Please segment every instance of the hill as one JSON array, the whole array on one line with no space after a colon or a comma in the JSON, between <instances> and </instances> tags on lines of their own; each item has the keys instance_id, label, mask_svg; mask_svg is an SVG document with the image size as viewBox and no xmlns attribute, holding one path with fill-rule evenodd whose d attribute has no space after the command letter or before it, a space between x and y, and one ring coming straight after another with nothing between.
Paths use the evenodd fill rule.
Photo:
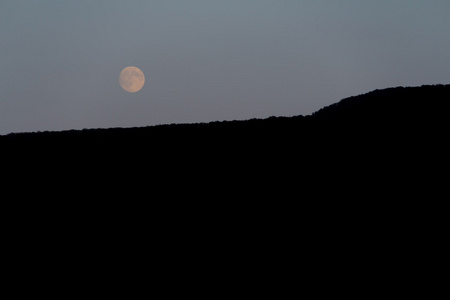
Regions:
<instances>
[{"instance_id":1,"label":"hill","mask_svg":"<svg viewBox=\"0 0 450 300\"><path fill-rule=\"evenodd\" d=\"M231 134L241 136L251 132L262 136L277 131L277 133L298 131L303 125L306 130L313 131L319 127L334 125L355 125L354 129L364 126L383 128L387 125L392 126L398 126L402 124L413 126L426 126L430 123L442 122L446 115L449 105L450 85L425 85L420 87L400 87L377 90L364 94L347 98L321 109L309 116L281 117L272 117L265 119L255 119L240 121L229 121L189 124L178 124L162 125L134 128L86 129L55 132L13 133L0 137L0 141L4 143L13 143L29 141L38 142L68 141L73 140L79 142L94 142L99 138L102 142L116 139L133 140L151 138L159 139L173 135L169 140L176 138L181 138L185 135L194 137L208 133L215 136L226 137ZM350 127L345 128L352 131Z\"/></svg>"},{"instance_id":2,"label":"hill","mask_svg":"<svg viewBox=\"0 0 450 300\"><path fill-rule=\"evenodd\" d=\"M9 168L15 173L20 174L21 170L28 170L33 178L42 178L39 172L51 170L49 180L61 181L65 175L68 181L74 178L95 182L99 180L119 186L133 184L141 186L146 182L154 182L155 188L164 185L184 186L187 192L193 187L214 187L226 194L245 188L249 193L266 189L268 193L288 194L297 189L316 193L325 192L319 186L323 184L341 189L347 187L351 181L360 186L372 186L382 177L392 186L398 176L411 181L414 173L418 179L442 165L447 157L446 138L449 126L448 110L450 101L450 84L428 86L387 88L344 99L307 116L284 117L191 124L177 124L132 128L91 129L56 132L18 133L0 136L0 143ZM166 192L180 192L176 188Z\"/></svg>"},{"instance_id":3,"label":"hill","mask_svg":"<svg viewBox=\"0 0 450 300\"><path fill-rule=\"evenodd\" d=\"M2 155L2 205L6 232L14 238L23 257L28 257L30 249L38 248L34 257L62 254L61 262L75 257L99 266L99 258L106 258L99 268L110 270L116 257L129 258L131 263L140 268L141 260L150 259L167 271L188 265L187 270L196 270L200 261L209 267L230 263L238 271L244 266L257 270L266 267L267 259L291 273L292 262L304 261L318 272L337 265L336 270L347 269L349 263L372 270L372 265L410 269L414 258L410 249L417 246L418 237L430 240L442 240L446 209L441 207L448 195L448 111L450 96L450 85L440 85L379 90L341 100L308 116L284 117L199 124L178 124L125 129L120 128L73 131L12 134L0 137ZM67 256L66 248L74 251Z\"/></svg>"}]
</instances>

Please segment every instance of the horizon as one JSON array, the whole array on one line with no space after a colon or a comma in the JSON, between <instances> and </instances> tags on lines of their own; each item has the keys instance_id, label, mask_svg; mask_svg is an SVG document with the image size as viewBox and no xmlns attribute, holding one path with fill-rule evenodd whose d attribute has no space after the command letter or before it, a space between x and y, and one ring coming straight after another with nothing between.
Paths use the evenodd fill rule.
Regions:
<instances>
[{"instance_id":1,"label":"horizon","mask_svg":"<svg viewBox=\"0 0 450 300\"><path fill-rule=\"evenodd\" d=\"M450 41L448 37L450 1L378 1L370 3L355 0L327 3L309 0L299 0L202 1L157 0L147 1L46 1L4 0L0 5L0 51L3 55L0 70L0 135L28 132L141 127L170 124L186 124L310 115L322 108L346 98L385 88L445 84L450 83ZM137 66L145 75L145 86L135 94L120 89L119 78L120 71L129 66Z\"/></svg>"},{"instance_id":2,"label":"horizon","mask_svg":"<svg viewBox=\"0 0 450 300\"><path fill-rule=\"evenodd\" d=\"M317 114L319 114L325 110L332 108L348 100L357 99L361 99L366 96L380 92L391 92L399 89L404 90L411 89L438 88L446 88L450 87L450 84L434 84L432 85L408 86L401 86L389 87L382 89L377 89L357 95L348 96L330 104L320 108L312 113L305 115L300 114L289 116L275 116L275 115L259 118L224 120L216 120L205 122L177 123L166 123L149 125L126 127L113 127L85 128L77 129L55 130L20 132L13 132L6 134L0 134L0 137L5 136L28 134L53 133L62 133L74 131L96 131L144 129L152 127L162 127L198 125L209 125L219 123L235 123L233 122L245 123L249 121L265 121L273 118L278 119L307 118L313 117ZM399 103L406 99L399 98ZM377 99L382 101L386 99L381 98ZM435 94L435 96L443 96L440 94ZM393 103L394 107L398 104ZM388 112L391 107L385 111Z\"/></svg>"}]
</instances>

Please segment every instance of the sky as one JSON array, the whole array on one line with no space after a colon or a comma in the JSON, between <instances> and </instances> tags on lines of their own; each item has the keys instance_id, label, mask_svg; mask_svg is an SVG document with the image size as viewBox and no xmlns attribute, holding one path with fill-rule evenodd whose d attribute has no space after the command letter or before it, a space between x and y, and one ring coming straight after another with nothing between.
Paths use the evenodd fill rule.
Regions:
<instances>
[{"instance_id":1,"label":"sky","mask_svg":"<svg viewBox=\"0 0 450 300\"><path fill-rule=\"evenodd\" d=\"M16 132L57 131L73 129L150 126L159 124L190 123L302 115L307 115L344 98L387 87L450 83L450 0L149 0L0 0L0 134ZM129 93L120 88L119 79L120 70L134 65L145 73L145 85L139 92Z\"/></svg>"}]
</instances>

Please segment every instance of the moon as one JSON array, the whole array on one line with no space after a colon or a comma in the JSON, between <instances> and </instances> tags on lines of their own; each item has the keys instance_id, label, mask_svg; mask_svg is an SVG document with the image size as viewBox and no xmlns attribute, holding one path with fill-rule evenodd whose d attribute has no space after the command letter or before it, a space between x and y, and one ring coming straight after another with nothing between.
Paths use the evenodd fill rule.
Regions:
<instances>
[{"instance_id":1,"label":"moon","mask_svg":"<svg viewBox=\"0 0 450 300\"><path fill-rule=\"evenodd\" d=\"M140 91L143 87L145 82L145 77L143 72L138 68L133 66L131 66L124 68L121 72L119 78L119 82L121 86L124 90L128 92L133 93Z\"/></svg>"}]
</instances>

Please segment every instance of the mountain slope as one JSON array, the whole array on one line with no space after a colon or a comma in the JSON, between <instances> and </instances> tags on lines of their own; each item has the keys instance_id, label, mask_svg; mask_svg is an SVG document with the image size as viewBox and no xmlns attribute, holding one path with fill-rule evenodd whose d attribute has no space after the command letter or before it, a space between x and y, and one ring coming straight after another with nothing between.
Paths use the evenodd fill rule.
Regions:
<instances>
[{"instance_id":1,"label":"mountain slope","mask_svg":"<svg viewBox=\"0 0 450 300\"><path fill-rule=\"evenodd\" d=\"M264 135L273 133L280 134L284 131L291 132L304 128L309 131L314 131L314 126L320 127L332 125L378 126L382 127L386 124L393 126L404 123L414 126L426 126L430 124L445 123L447 119L446 115L450 106L450 85L429 85L418 87L400 87L377 90L365 94L347 98L321 109L309 116L283 117L272 117L265 119L254 119L242 121L230 121L190 124L177 124L163 125L135 128L122 128L75 130L57 132L15 133L0 137L1 142L11 142L27 140L34 141L68 140L87 141L118 139L137 139L152 136L159 138L169 135L179 138L185 136L210 135L218 135L224 138L228 135L243 136L250 133Z\"/></svg>"},{"instance_id":2,"label":"mountain slope","mask_svg":"<svg viewBox=\"0 0 450 300\"><path fill-rule=\"evenodd\" d=\"M0 137L2 156L2 190L6 205L13 206L17 216L34 226L44 218L57 219L52 225L85 226L87 232L101 223L102 230L113 224L118 228L127 228L126 233L140 232L139 238L156 231L170 238L183 231L183 236L189 237L196 232L206 232L202 239L217 235L219 229L233 229L234 235L247 239L257 231L263 238L269 232L285 240L295 240L306 231L320 240L329 235L340 241L347 231L353 240L381 229L394 239L416 221L432 221L437 201L448 198L448 134L450 85L386 89L348 98L320 110L311 116L279 117L257 120L167 125L124 129L120 128L57 132L12 134Z\"/></svg>"},{"instance_id":3,"label":"mountain slope","mask_svg":"<svg viewBox=\"0 0 450 300\"><path fill-rule=\"evenodd\" d=\"M284 117L196 124L178 124L131 128L119 128L12 134L0 137L0 142L4 156L15 172L25 169L42 170L53 169L62 174L81 172L89 177L97 174L119 180L128 180L124 174L132 177L143 172L148 180L152 178L158 182L168 178L178 183L183 179L190 183L189 173L196 174L199 185L201 181L211 183L216 177L225 182L266 182L272 179L292 187L302 180L309 183L332 182L349 176L358 181L365 176L373 179L377 172L405 174L415 168L431 170L435 166L443 165L447 156L446 143L449 125L450 85L390 88L344 99L309 116Z\"/></svg>"},{"instance_id":4,"label":"mountain slope","mask_svg":"<svg viewBox=\"0 0 450 300\"><path fill-rule=\"evenodd\" d=\"M342 120L346 119L350 120L371 121L383 118L393 121L398 120L403 120L411 122L420 122L420 119L433 120L438 116L440 117L445 115L445 110L449 108L450 96L450 85L437 85L433 86L409 87L400 87L377 90L361 95L347 98L329 106L325 107L311 115L316 118L325 119Z\"/></svg>"}]
</instances>

